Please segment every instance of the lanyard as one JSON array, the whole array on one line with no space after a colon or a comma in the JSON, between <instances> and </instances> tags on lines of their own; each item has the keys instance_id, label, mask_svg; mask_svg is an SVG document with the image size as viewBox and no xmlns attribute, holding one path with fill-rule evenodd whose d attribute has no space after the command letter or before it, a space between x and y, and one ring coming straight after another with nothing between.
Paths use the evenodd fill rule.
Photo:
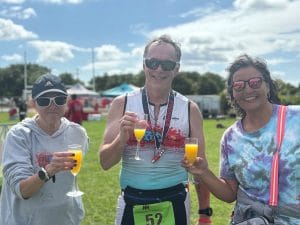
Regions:
<instances>
[{"instance_id":1,"label":"lanyard","mask_svg":"<svg viewBox=\"0 0 300 225\"><path fill-rule=\"evenodd\" d=\"M142 100L144 113L149 115L148 120L148 122L151 128L152 133L154 137L155 144L155 148L154 155L151 161L152 163L156 163L154 162L158 161L165 151L165 149L161 148L161 144L163 143L167 133L170 126L170 125L172 114L174 103L174 95L173 91L170 92L168 100L166 116L165 115L165 120L162 132L162 137L160 142L159 138L156 133L157 133L157 131L153 129L153 128L150 117L149 110L149 103L147 94L145 88L143 88L142 93ZM158 150L157 154L156 151L156 150Z\"/></svg>"},{"instance_id":2,"label":"lanyard","mask_svg":"<svg viewBox=\"0 0 300 225\"><path fill-rule=\"evenodd\" d=\"M278 115L277 128L277 147L273 157L271 174L270 187L270 194L269 205L273 206L277 206L278 202L278 180L279 160L279 152L281 147L282 141L284 135L285 123L286 110L287 106L280 106Z\"/></svg>"}]
</instances>

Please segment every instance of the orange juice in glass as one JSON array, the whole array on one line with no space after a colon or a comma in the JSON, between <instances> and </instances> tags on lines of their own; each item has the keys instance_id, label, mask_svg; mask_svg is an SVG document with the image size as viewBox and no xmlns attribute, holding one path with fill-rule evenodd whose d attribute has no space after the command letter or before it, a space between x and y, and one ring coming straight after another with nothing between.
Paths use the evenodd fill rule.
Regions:
<instances>
[{"instance_id":1,"label":"orange juice in glass","mask_svg":"<svg viewBox=\"0 0 300 225\"><path fill-rule=\"evenodd\" d=\"M75 177L79 172L81 167L82 159L82 151L81 149L79 150L68 150L73 153L74 153L74 156L71 158L74 160L76 160L76 167L75 165L71 171L71 172Z\"/></svg>"},{"instance_id":2,"label":"orange juice in glass","mask_svg":"<svg viewBox=\"0 0 300 225\"><path fill-rule=\"evenodd\" d=\"M193 164L197 156L198 152L198 144L188 143L186 143L185 146L185 155L187 159L190 164Z\"/></svg>"},{"instance_id":3,"label":"orange juice in glass","mask_svg":"<svg viewBox=\"0 0 300 225\"><path fill-rule=\"evenodd\" d=\"M71 157L74 160L76 160L75 166L71 169L71 173L73 174L74 178L74 188L76 189L67 193L67 196L74 197L78 197L85 194L78 189L77 179L77 175L79 172L81 167L83 155L82 153L82 149L81 145L75 144L68 146L68 152L71 152L75 155Z\"/></svg>"},{"instance_id":4,"label":"orange juice in glass","mask_svg":"<svg viewBox=\"0 0 300 225\"><path fill-rule=\"evenodd\" d=\"M198 154L198 138L185 138L185 156L190 164L193 164L196 159L196 158ZM188 182L195 183L194 179L192 174L188 173Z\"/></svg>"},{"instance_id":5,"label":"orange juice in glass","mask_svg":"<svg viewBox=\"0 0 300 225\"><path fill-rule=\"evenodd\" d=\"M134 134L137 141L137 145L136 152L134 159L137 160L141 160L140 156L139 155L140 147L140 143L145 134L147 126L148 120L148 114L141 114L137 115L137 121L135 122L134 129Z\"/></svg>"},{"instance_id":6,"label":"orange juice in glass","mask_svg":"<svg viewBox=\"0 0 300 225\"><path fill-rule=\"evenodd\" d=\"M144 136L146 129L136 128L134 130L134 134L138 142L140 142Z\"/></svg>"}]
</instances>

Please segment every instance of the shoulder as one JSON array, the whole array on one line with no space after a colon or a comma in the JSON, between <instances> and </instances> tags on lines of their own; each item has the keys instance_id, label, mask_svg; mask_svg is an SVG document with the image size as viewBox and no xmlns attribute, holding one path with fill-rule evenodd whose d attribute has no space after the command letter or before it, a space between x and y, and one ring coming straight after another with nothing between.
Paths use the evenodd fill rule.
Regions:
<instances>
[{"instance_id":1,"label":"shoulder","mask_svg":"<svg viewBox=\"0 0 300 225\"><path fill-rule=\"evenodd\" d=\"M126 97L127 99L126 95L122 95L120 96L119 96L113 99L111 103L110 111L112 110L116 110L124 107L125 101L126 103Z\"/></svg>"},{"instance_id":2,"label":"shoulder","mask_svg":"<svg viewBox=\"0 0 300 225\"><path fill-rule=\"evenodd\" d=\"M66 127L69 127L71 129L76 130L84 135L87 135L86 129L82 126L74 122L70 121L67 119L63 117L62 119L62 123L64 123Z\"/></svg>"},{"instance_id":3,"label":"shoulder","mask_svg":"<svg viewBox=\"0 0 300 225\"><path fill-rule=\"evenodd\" d=\"M187 97L176 91L172 90L175 97L175 99L187 102L191 101L187 98Z\"/></svg>"},{"instance_id":4,"label":"shoulder","mask_svg":"<svg viewBox=\"0 0 300 225\"><path fill-rule=\"evenodd\" d=\"M236 132L236 131L240 129L239 127L241 126L241 121L239 120L237 121L235 121L232 125L227 128L226 129L223 134L221 140L222 142L227 141L227 140L232 138L232 137Z\"/></svg>"},{"instance_id":5,"label":"shoulder","mask_svg":"<svg viewBox=\"0 0 300 225\"><path fill-rule=\"evenodd\" d=\"M35 126L35 124L33 123L35 123L33 118L26 118L26 119L20 122L19 122L11 127L9 130L10 132L15 133L30 133L31 129L30 128L31 126Z\"/></svg>"},{"instance_id":6,"label":"shoulder","mask_svg":"<svg viewBox=\"0 0 300 225\"><path fill-rule=\"evenodd\" d=\"M26 118L26 123L24 123L25 121L20 122L15 125L14 125L11 127L8 126L3 129L7 129L3 131L6 133L6 141L11 142L11 141L15 143L27 142L31 137L32 126L35 126L34 123L33 119L29 118Z\"/></svg>"},{"instance_id":7,"label":"shoulder","mask_svg":"<svg viewBox=\"0 0 300 225\"><path fill-rule=\"evenodd\" d=\"M129 97L137 96L142 94L142 88L135 90L127 93L126 95Z\"/></svg>"},{"instance_id":8,"label":"shoulder","mask_svg":"<svg viewBox=\"0 0 300 225\"><path fill-rule=\"evenodd\" d=\"M126 95L122 95L113 99L112 101L109 109L107 118L108 122L119 118L123 115L124 111L124 109L127 99Z\"/></svg>"},{"instance_id":9,"label":"shoulder","mask_svg":"<svg viewBox=\"0 0 300 225\"><path fill-rule=\"evenodd\" d=\"M288 106L287 107L287 112L296 113L296 114L300 114L300 105L290 105Z\"/></svg>"}]
</instances>

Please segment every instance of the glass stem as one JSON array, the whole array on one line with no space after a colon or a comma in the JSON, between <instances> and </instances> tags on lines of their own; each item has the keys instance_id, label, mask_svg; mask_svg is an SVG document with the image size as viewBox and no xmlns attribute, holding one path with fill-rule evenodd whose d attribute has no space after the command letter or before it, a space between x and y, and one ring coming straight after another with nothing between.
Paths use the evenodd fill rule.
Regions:
<instances>
[{"instance_id":1,"label":"glass stem","mask_svg":"<svg viewBox=\"0 0 300 225\"><path fill-rule=\"evenodd\" d=\"M137 142L136 155L136 157L140 158L139 157L140 143L138 140Z\"/></svg>"},{"instance_id":2,"label":"glass stem","mask_svg":"<svg viewBox=\"0 0 300 225\"><path fill-rule=\"evenodd\" d=\"M75 174L74 178L75 192L79 191L78 190L77 177Z\"/></svg>"}]
</instances>

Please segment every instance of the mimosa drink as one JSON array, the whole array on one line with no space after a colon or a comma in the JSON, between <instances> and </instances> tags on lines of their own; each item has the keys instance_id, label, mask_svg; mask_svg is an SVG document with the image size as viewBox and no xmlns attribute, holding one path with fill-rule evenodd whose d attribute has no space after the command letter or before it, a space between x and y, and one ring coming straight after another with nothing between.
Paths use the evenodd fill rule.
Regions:
<instances>
[{"instance_id":1,"label":"mimosa drink","mask_svg":"<svg viewBox=\"0 0 300 225\"><path fill-rule=\"evenodd\" d=\"M142 139L145 133L146 129L142 129L136 128L134 130L134 134L138 142L140 142Z\"/></svg>"},{"instance_id":2,"label":"mimosa drink","mask_svg":"<svg viewBox=\"0 0 300 225\"><path fill-rule=\"evenodd\" d=\"M198 144L185 144L185 155L187 159L190 164L194 164L193 163L195 160L197 156L198 150Z\"/></svg>"},{"instance_id":3,"label":"mimosa drink","mask_svg":"<svg viewBox=\"0 0 300 225\"><path fill-rule=\"evenodd\" d=\"M82 159L82 150L71 150L69 151L75 154L72 158L75 160L76 160L76 166L74 167L73 168L71 171L74 176L76 176L79 172L81 167Z\"/></svg>"},{"instance_id":4,"label":"mimosa drink","mask_svg":"<svg viewBox=\"0 0 300 225\"><path fill-rule=\"evenodd\" d=\"M68 152L72 153L75 155L70 157L72 158L72 159L77 161L72 165L76 165L70 170L74 177L74 181L73 190L68 192L67 195L67 196L74 197L78 197L84 194L84 193L79 190L78 189L77 178L77 174L79 173L82 163L83 156L82 149L81 145L75 144L68 146Z\"/></svg>"},{"instance_id":5,"label":"mimosa drink","mask_svg":"<svg viewBox=\"0 0 300 225\"><path fill-rule=\"evenodd\" d=\"M188 137L189 138L185 138L185 157L189 163L189 164L193 164L196 159L196 158L198 154L198 138ZM195 183L193 176L191 173L188 173L188 182L193 183Z\"/></svg>"},{"instance_id":6,"label":"mimosa drink","mask_svg":"<svg viewBox=\"0 0 300 225\"><path fill-rule=\"evenodd\" d=\"M137 160L141 160L141 159L139 155L140 147L140 143L145 134L146 130L148 123L147 125L148 119L148 114L139 114L141 115L137 115L137 120L134 125L134 134L136 138L137 142L136 154L135 155L134 159Z\"/></svg>"}]
</instances>

